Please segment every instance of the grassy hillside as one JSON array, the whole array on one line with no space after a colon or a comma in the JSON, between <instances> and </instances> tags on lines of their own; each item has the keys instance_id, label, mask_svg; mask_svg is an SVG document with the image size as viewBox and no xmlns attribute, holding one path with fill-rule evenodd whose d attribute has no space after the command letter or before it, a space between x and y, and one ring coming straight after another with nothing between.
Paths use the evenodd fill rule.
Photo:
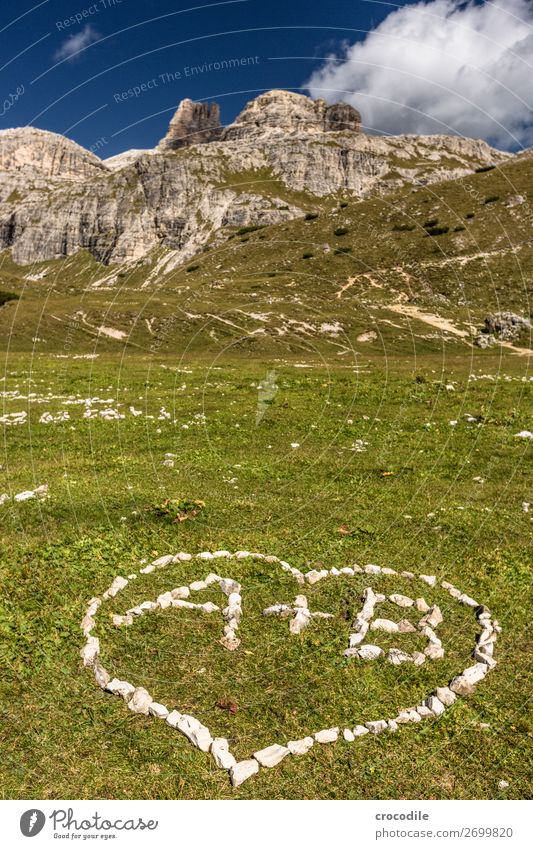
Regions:
<instances>
[{"instance_id":1,"label":"grassy hillside","mask_svg":"<svg viewBox=\"0 0 533 849\"><path fill-rule=\"evenodd\" d=\"M86 349L114 349L117 342L150 350L154 346L183 351L188 346L213 350L231 342L259 352L283 345L294 352L301 345L362 349L391 344L400 351L408 351L413 334L419 345L441 346L443 337L448 344L464 346L486 314L503 309L529 316L533 267L533 159L521 156L503 165L468 177L361 201L345 196L309 203L304 218L267 228L234 228L219 235L205 251L183 265L172 269L172 254L164 249L130 266L103 268L86 253L21 269L4 253L0 274L0 284L21 296L19 303L6 305L0 312L0 327L14 348L24 348L32 338L39 349L51 350L64 343L65 327L74 322L77 343ZM238 185L279 195L279 183L267 174L250 172ZM438 330L411 309L448 319L458 332ZM358 343L357 337L371 330L378 334L373 342ZM120 331L116 336L98 334L101 325Z\"/></svg>"}]
</instances>

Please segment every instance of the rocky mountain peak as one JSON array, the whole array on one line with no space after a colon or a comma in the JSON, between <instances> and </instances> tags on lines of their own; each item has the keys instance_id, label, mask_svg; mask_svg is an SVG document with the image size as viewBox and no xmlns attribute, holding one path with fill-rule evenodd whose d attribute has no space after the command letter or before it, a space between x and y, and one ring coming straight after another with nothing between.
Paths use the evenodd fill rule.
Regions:
<instances>
[{"instance_id":1,"label":"rocky mountain peak","mask_svg":"<svg viewBox=\"0 0 533 849\"><path fill-rule=\"evenodd\" d=\"M89 151L61 135L32 127L22 127L0 131L0 172L36 175L46 178L58 178L78 181L101 174L107 170L99 158Z\"/></svg>"},{"instance_id":2,"label":"rocky mountain peak","mask_svg":"<svg viewBox=\"0 0 533 849\"><path fill-rule=\"evenodd\" d=\"M232 124L225 128L221 128L219 106L215 103L196 103L189 99L182 100L172 119L166 136L159 144L157 150L163 152L191 145L220 140L227 141L256 138L262 135L273 133L300 134L347 131L357 133L361 130L361 116L355 108L345 103L327 104L325 100L314 100L302 94L281 90L272 90L258 96L247 104Z\"/></svg>"},{"instance_id":3,"label":"rocky mountain peak","mask_svg":"<svg viewBox=\"0 0 533 849\"><path fill-rule=\"evenodd\" d=\"M181 101L176 112L171 120L167 134L158 146L158 150L163 152L193 145L210 142L219 138L221 130L220 117L220 109L217 103L194 102L188 98Z\"/></svg>"},{"instance_id":4,"label":"rocky mountain peak","mask_svg":"<svg viewBox=\"0 0 533 849\"><path fill-rule=\"evenodd\" d=\"M355 108L345 103L328 104L322 99L314 100L302 94L281 90L272 90L261 95L249 102L233 123L224 132L224 140L238 139L265 133L279 131L286 133L315 133L341 131L359 132L361 128L361 116Z\"/></svg>"}]
</instances>

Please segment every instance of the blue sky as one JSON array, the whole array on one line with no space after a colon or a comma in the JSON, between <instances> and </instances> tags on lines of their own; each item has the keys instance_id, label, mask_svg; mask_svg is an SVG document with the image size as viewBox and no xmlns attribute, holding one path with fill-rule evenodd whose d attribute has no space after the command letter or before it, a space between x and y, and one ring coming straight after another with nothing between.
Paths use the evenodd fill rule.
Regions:
<instances>
[{"instance_id":1,"label":"blue sky","mask_svg":"<svg viewBox=\"0 0 533 849\"><path fill-rule=\"evenodd\" d=\"M405 105L392 122L389 107L380 109L379 85L391 90L399 74L394 69L369 77L369 69L375 67L373 42L365 35L371 31L380 35L380 26L392 27L394 32L380 36L378 60L386 62L388 52L412 27L412 3L369 0L269 0L245 0L207 5L193 0L35 0L21 0L0 11L3 104L0 110L0 128L30 124L67 135L104 158L131 147L152 147L164 134L170 118L181 98L217 100L221 106L223 124L229 122L249 99L270 88L302 89L310 81L314 96L320 96L322 87L329 99L348 99L373 118L373 129L382 132L444 131L441 127L468 134L470 116L464 118L442 97L441 111L421 121L419 103ZM446 24L447 9L458 7L456 33L464 30L459 0L431 0L427 6L414 9L418 19L433 32ZM424 65L429 85L452 91L466 75L460 66L455 79L433 82L432 75L440 73L443 62L435 48L435 70ZM498 111L497 122L508 134L511 118ZM527 124L528 104L519 106L519 125ZM498 0L519 10L529 0ZM468 41L457 46L461 64L469 50ZM506 146L520 145L514 126ZM416 62L417 46L409 45L409 63ZM492 130L481 122L478 135L490 136ZM402 6L408 6L409 19L397 18ZM323 69L328 57L334 53L339 60ZM474 11L484 6L483 0L470 0ZM362 49L361 59L352 58L350 51ZM523 42L521 30L515 34L513 44ZM400 71L413 80L412 67ZM403 100L403 87L395 98ZM212 67L225 62L232 66Z\"/></svg>"}]
</instances>

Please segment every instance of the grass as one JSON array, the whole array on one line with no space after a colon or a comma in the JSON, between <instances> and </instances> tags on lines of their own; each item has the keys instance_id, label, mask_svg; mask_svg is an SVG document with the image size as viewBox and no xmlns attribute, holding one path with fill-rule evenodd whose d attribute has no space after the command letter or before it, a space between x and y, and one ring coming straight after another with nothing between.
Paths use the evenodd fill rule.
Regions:
<instances>
[{"instance_id":1,"label":"grass","mask_svg":"<svg viewBox=\"0 0 533 849\"><path fill-rule=\"evenodd\" d=\"M370 348L356 363L303 347L293 355L281 344L262 358L233 348L219 354L107 353L104 339L94 361L13 352L4 358L3 413L28 409L28 425L5 428L0 492L14 493L47 482L50 500L1 506L2 660L2 795L17 798L525 798L531 793L525 752L531 740L528 628L531 617L530 519L520 504L531 499L526 442L513 435L531 424L527 360L503 353L440 350L420 342L411 356L387 356ZM152 719L132 715L121 701L100 691L80 662L80 621L89 598L103 591L114 576L138 569L138 559L180 550L193 552L221 548L271 552L301 567L370 562L444 576L491 607L504 629L496 650L498 665L472 696L459 702L437 722L402 728L394 735L318 747L231 790L226 774L180 735ZM297 589L285 575L247 559L226 569L243 584L242 647L233 655L219 647L220 621L194 612L148 614L130 628L115 630L102 618L99 629L105 666L205 721L213 731L227 735L238 756L321 727L373 719L411 703L467 664L476 626L470 613L428 587L423 594L443 606L445 658L415 671L374 662L361 667L341 657L362 587L371 582L389 593L400 586L390 578L324 582L306 590L311 608L334 612L333 622L313 624L301 637L289 637L286 621L262 618L261 608L276 601L292 601ZM112 602L117 611L160 590L205 575L210 569L195 563L141 578ZM179 525L147 508L167 498L206 501L204 510ZM116 422L82 418L83 405L66 402L89 397L102 399L126 415ZM256 425L258 386L274 368L278 389ZM71 419L58 424L39 424L41 413L68 410ZM166 451L178 455L173 469L161 465ZM217 705L229 699L238 706L233 716ZM369 443L362 453L352 450L357 439ZM501 778L511 784L506 792L497 789ZM144 412L135 418L128 412L131 405ZM220 602L213 591L201 596ZM171 419L159 417L164 406Z\"/></svg>"}]
</instances>

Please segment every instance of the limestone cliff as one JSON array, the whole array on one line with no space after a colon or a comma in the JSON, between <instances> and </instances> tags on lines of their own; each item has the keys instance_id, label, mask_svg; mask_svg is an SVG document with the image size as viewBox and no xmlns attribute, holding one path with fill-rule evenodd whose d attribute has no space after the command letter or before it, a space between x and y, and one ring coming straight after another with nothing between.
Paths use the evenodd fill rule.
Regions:
<instances>
[{"instance_id":1,"label":"limestone cliff","mask_svg":"<svg viewBox=\"0 0 533 849\"><path fill-rule=\"evenodd\" d=\"M22 264L68 256L84 248L102 263L132 262L159 246L175 251L175 262L186 260L214 240L225 238L237 226L272 224L302 215L316 198L338 193L361 197L382 194L409 183L422 184L463 176L481 166L500 163L509 157L482 142L447 136L371 137L360 132L360 115L347 104L329 105L294 93L271 91L250 102L230 126L221 130L218 106L183 101L158 149L147 151L128 151L109 160L109 168L90 152L56 134L28 128L0 132L0 248L10 248L15 261Z\"/></svg>"},{"instance_id":2,"label":"limestone cliff","mask_svg":"<svg viewBox=\"0 0 533 849\"><path fill-rule=\"evenodd\" d=\"M180 104L177 111L172 119L166 137L158 144L158 150L163 152L202 143L207 143L219 138L222 129L220 123L220 110L217 103L197 103L185 98Z\"/></svg>"}]
</instances>

